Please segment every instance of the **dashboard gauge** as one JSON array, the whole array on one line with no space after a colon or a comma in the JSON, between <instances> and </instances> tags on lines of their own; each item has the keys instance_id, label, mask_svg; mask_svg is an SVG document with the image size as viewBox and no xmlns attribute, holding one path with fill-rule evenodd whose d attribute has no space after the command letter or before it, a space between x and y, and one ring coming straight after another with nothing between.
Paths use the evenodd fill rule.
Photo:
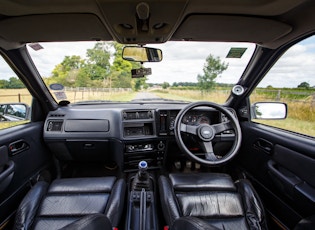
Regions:
<instances>
[{"instance_id":1,"label":"dashboard gauge","mask_svg":"<svg viewBox=\"0 0 315 230\"><path fill-rule=\"evenodd\" d=\"M190 121L190 116L187 115L182 118L182 121L184 124L188 124Z\"/></svg>"},{"instance_id":2,"label":"dashboard gauge","mask_svg":"<svg viewBox=\"0 0 315 230\"><path fill-rule=\"evenodd\" d=\"M196 123L201 124L210 124L210 119L206 116L201 116L198 118L198 122Z\"/></svg>"},{"instance_id":3,"label":"dashboard gauge","mask_svg":"<svg viewBox=\"0 0 315 230\"><path fill-rule=\"evenodd\" d=\"M197 117L198 116L195 115L191 116L190 122L193 124L195 124L197 121Z\"/></svg>"}]
</instances>

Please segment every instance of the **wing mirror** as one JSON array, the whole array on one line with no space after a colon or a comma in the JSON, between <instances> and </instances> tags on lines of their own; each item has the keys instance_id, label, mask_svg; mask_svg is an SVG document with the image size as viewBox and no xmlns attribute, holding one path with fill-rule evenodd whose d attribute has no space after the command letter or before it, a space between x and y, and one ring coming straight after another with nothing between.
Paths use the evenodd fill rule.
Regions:
<instances>
[{"instance_id":1,"label":"wing mirror","mask_svg":"<svg viewBox=\"0 0 315 230\"><path fill-rule=\"evenodd\" d=\"M136 46L127 46L123 48L122 56L124 60L132 61L137 62L160 62L162 59L162 51L159 49L146 47Z\"/></svg>"},{"instance_id":2,"label":"wing mirror","mask_svg":"<svg viewBox=\"0 0 315 230\"><path fill-rule=\"evenodd\" d=\"M5 104L0 104L0 122L3 121L19 121L28 120L29 118L29 114L30 110L29 106L23 103L7 103Z\"/></svg>"},{"instance_id":3,"label":"wing mirror","mask_svg":"<svg viewBox=\"0 0 315 230\"><path fill-rule=\"evenodd\" d=\"M287 116L287 104L279 102L258 102L254 104L253 103L251 111L253 120L254 119L265 119L270 120L285 119Z\"/></svg>"}]
</instances>

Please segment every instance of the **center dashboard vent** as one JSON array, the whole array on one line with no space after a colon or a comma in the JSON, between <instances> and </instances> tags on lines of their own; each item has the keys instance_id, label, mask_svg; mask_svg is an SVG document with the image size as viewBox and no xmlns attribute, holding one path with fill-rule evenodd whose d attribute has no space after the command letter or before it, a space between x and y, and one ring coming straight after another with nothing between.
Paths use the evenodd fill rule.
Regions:
<instances>
[{"instance_id":1,"label":"center dashboard vent","mask_svg":"<svg viewBox=\"0 0 315 230\"><path fill-rule=\"evenodd\" d=\"M48 123L47 127L47 131L62 131L63 121L64 120L49 120Z\"/></svg>"},{"instance_id":2,"label":"center dashboard vent","mask_svg":"<svg viewBox=\"0 0 315 230\"><path fill-rule=\"evenodd\" d=\"M153 112L151 110L148 110L144 111L124 111L123 114L123 119L125 120L129 120L152 119L153 117Z\"/></svg>"},{"instance_id":3,"label":"center dashboard vent","mask_svg":"<svg viewBox=\"0 0 315 230\"><path fill-rule=\"evenodd\" d=\"M51 114L48 116L53 117L64 117L66 115L62 114Z\"/></svg>"}]
</instances>

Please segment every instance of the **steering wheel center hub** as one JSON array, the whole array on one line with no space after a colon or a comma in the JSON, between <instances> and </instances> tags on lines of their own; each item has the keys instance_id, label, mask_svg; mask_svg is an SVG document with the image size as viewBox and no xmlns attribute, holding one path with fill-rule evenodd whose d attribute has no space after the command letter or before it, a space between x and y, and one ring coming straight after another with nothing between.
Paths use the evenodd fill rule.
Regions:
<instances>
[{"instance_id":1,"label":"steering wheel center hub","mask_svg":"<svg viewBox=\"0 0 315 230\"><path fill-rule=\"evenodd\" d=\"M205 125L201 125L198 130L198 134L199 138L203 140L204 141L210 141L214 138L215 134L215 130L209 125L203 124Z\"/></svg>"}]
</instances>

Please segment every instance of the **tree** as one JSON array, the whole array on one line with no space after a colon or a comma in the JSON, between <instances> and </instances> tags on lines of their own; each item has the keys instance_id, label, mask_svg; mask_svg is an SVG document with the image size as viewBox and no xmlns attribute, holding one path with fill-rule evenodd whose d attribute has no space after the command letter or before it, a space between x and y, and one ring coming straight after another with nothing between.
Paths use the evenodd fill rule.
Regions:
<instances>
[{"instance_id":1,"label":"tree","mask_svg":"<svg viewBox=\"0 0 315 230\"><path fill-rule=\"evenodd\" d=\"M170 87L170 84L167 82L163 82L162 84L162 88L164 89L168 89L166 88Z\"/></svg>"},{"instance_id":2,"label":"tree","mask_svg":"<svg viewBox=\"0 0 315 230\"><path fill-rule=\"evenodd\" d=\"M137 78L135 79L134 90L137 91L141 90L143 88L147 88L146 83L145 81L147 80L145 76L144 78Z\"/></svg>"},{"instance_id":3,"label":"tree","mask_svg":"<svg viewBox=\"0 0 315 230\"><path fill-rule=\"evenodd\" d=\"M122 53L123 45L122 45L118 43L113 43L114 49L115 47L114 60L110 70L110 80L112 87L121 88L132 88L133 82L132 84L132 79L130 76L131 71L132 67L132 63L123 59L122 57Z\"/></svg>"},{"instance_id":4,"label":"tree","mask_svg":"<svg viewBox=\"0 0 315 230\"><path fill-rule=\"evenodd\" d=\"M303 88L307 89L310 88L310 84L307 82L303 82L301 83L296 87L299 88Z\"/></svg>"},{"instance_id":5,"label":"tree","mask_svg":"<svg viewBox=\"0 0 315 230\"><path fill-rule=\"evenodd\" d=\"M72 56L65 56L63 60L60 64L56 65L52 72L52 77L48 79L47 78L47 82L52 83L57 83L55 82L62 84L66 86L76 86L76 81L81 69L84 64L84 60L82 60L80 56L74 55Z\"/></svg>"},{"instance_id":6,"label":"tree","mask_svg":"<svg viewBox=\"0 0 315 230\"><path fill-rule=\"evenodd\" d=\"M143 88L147 88L146 82L147 78L136 79L132 79L131 76L131 71L132 69L136 69L141 67L141 64L138 62L133 62L127 61L122 58L122 55L123 45L115 42L114 44L113 42L113 47L115 48L114 59L113 63L111 67L111 79L113 87L122 88L128 88L132 87L133 89L137 91L142 89Z\"/></svg>"},{"instance_id":7,"label":"tree","mask_svg":"<svg viewBox=\"0 0 315 230\"><path fill-rule=\"evenodd\" d=\"M47 84L56 83L56 82L66 86L77 87L101 87L124 88L130 88L134 87L140 89L146 87L145 78L141 80L131 78L131 69L136 68L140 68L140 63L126 61L122 59L122 53L123 45L115 42L97 42L93 49L88 49L86 53L87 59L83 59L79 56L65 56L64 60L56 66L52 72L52 76L44 79ZM111 60L113 61L111 65Z\"/></svg>"},{"instance_id":8,"label":"tree","mask_svg":"<svg viewBox=\"0 0 315 230\"><path fill-rule=\"evenodd\" d=\"M0 89L4 89L9 87L9 81L5 80L0 80Z\"/></svg>"},{"instance_id":9,"label":"tree","mask_svg":"<svg viewBox=\"0 0 315 230\"><path fill-rule=\"evenodd\" d=\"M94 47L93 49L88 49L86 54L88 58L85 67L83 67L87 70L85 71L89 76L91 80L106 80L110 72L110 67L111 49L113 48L113 44L111 43L101 42L97 42Z\"/></svg>"},{"instance_id":10,"label":"tree","mask_svg":"<svg viewBox=\"0 0 315 230\"><path fill-rule=\"evenodd\" d=\"M12 76L9 80L9 83L8 88L15 89L25 88L24 84L22 82L19 78L13 77Z\"/></svg>"},{"instance_id":11,"label":"tree","mask_svg":"<svg viewBox=\"0 0 315 230\"><path fill-rule=\"evenodd\" d=\"M220 76L224 70L225 71L228 67L228 63L227 65L224 61L223 63L219 57L214 57L210 54L207 58L203 68L204 75L198 75L197 78L199 85L199 86L202 91L206 91L211 89L215 87L215 82L216 78Z\"/></svg>"}]
</instances>

